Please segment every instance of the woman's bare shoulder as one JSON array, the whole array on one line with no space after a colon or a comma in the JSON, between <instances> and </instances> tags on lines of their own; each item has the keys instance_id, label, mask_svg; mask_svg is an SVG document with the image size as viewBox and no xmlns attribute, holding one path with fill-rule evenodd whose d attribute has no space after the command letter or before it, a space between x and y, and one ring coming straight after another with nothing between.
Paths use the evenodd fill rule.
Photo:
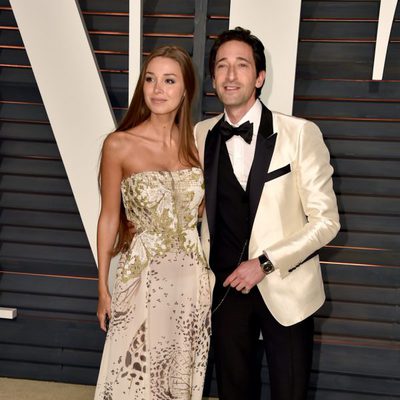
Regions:
<instances>
[{"instance_id":1,"label":"woman's bare shoulder","mask_svg":"<svg viewBox=\"0 0 400 400\"><path fill-rule=\"evenodd\" d=\"M131 130L127 131L116 131L109 134L104 141L103 146L103 152L122 153L122 154L131 150L132 146L136 146L140 140L140 136L135 127Z\"/></svg>"}]
</instances>

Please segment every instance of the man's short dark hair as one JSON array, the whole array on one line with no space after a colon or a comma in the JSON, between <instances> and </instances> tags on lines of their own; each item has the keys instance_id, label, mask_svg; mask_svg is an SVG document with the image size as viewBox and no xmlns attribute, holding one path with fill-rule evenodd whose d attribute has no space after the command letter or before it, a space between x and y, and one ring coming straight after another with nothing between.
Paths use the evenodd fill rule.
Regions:
<instances>
[{"instance_id":1,"label":"man's short dark hair","mask_svg":"<svg viewBox=\"0 0 400 400\"><path fill-rule=\"evenodd\" d=\"M216 55L219 48L225 43L231 41L238 41L243 42L249 45L252 49L255 62L257 76L262 71L266 71L266 62L264 50L264 46L260 40L255 36L251 34L250 30L247 30L241 27L236 27L235 29L227 30L221 33L215 41L211 49L209 59L209 68L212 79L215 75L215 67ZM256 97L260 96L262 87L256 89Z\"/></svg>"}]
</instances>

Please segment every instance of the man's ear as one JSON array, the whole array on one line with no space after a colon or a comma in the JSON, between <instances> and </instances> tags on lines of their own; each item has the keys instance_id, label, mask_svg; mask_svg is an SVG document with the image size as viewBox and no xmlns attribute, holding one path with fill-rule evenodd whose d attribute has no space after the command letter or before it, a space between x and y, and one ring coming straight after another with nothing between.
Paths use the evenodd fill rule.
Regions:
<instances>
[{"instance_id":1,"label":"man's ear","mask_svg":"<svg viewBox=\"0 0 400 400\"><path fill-rule=\"evenodd\" d=\"M215 78L212 78L212 85L215 90Z\"/></svg>"},{"instance_id":2,"label":"man's ear","mask_svg":"<svg viewBox=\"0 0 400 400\"><path fill-rule=\"evenodd\" d=\"M256 80L256 88L259 88L263 86L265 79L266 75L266 71L260 71Z\"/></svg>"}]
</instances>

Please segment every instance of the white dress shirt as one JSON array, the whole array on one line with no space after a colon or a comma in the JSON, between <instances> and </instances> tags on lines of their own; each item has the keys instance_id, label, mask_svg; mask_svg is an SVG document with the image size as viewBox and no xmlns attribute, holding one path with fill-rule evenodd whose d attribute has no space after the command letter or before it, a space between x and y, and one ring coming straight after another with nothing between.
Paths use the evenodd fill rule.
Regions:
<instances>
[{"instance_id":1,"label":"white dress shirt","mask_svg":"<svg viewBox=\"0 0 400 400\"><path fill-rule=\"evenodd\" d=\"M226 143L227 148L231 163L236 177L244 190L246 190L247 183L255 152L258 131L259 129L262 111L262 103L257 99L253 105L237 124L233 124L230 120L225 110L225 120L234 127L238 127L243 123L247 121L253 124L253 136L250 144L246 143L242 137L237 135L232 136Z\"/></svg>"},{"instance_id":2,"label":"white dress shirt","mask_svg":"<svg viewBox=\"0 0 400 400\"><path fill-rule=\"evenodd\" d=\"M249 175L254 158L257 140L258 132L260 124L262 111L262 103L257 99L253 105L237 124L232 124L226 112L225 113L225 120L232 126L237 127L247 121L253 124L253 134L251 143L249 145L240 135L233 135L226 143L227 148L235 176L244 190L246 190ZM264 255L274 264L273 260L269 256L265 251L263 251Z\"/></svg>"}]
</instances>

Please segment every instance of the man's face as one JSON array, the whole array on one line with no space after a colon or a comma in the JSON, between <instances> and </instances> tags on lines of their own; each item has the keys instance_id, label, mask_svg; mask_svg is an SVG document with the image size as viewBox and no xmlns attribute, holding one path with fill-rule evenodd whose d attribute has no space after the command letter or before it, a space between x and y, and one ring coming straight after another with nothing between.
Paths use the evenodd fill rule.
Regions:
<instances>
[{"instance_id":1,"label":"man's face","mask_svg":"<svg viewBox=\"0 0 400 400\"><path fill-rule=\"evenodd\" d=\"M252 49L248 44L240 41L233 40L225 43L218 49L216 56L213 85L220 100L224 105L227 110L242 109L245 113L251 107L255 100L255 93L257 88L261 87L265 78L265 71L261 71L257 76L255 62Z\"/></svg>"}]
</instances>

